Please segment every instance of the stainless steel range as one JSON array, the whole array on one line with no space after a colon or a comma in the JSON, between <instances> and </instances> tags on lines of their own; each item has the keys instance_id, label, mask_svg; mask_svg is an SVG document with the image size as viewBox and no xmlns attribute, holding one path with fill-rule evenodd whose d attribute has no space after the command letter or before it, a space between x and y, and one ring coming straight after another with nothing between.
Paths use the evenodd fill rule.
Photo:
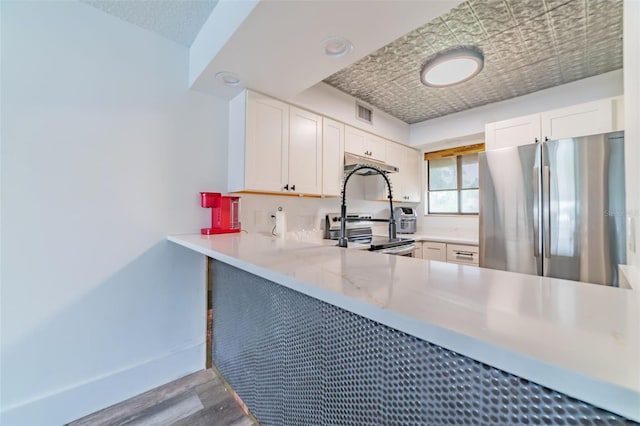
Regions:
<instances>
[{"instance_id":1,"label":"stainless steel range","mask_svg":"<svg viewBox=\"0 0 640 426\"><path fill-rule=\"evenodd\" d=\"M370 245L369 251L380 253L412 257L415 250L415 240L408 238L393 238L373 236L372 227L375 222L389 222L385 219L374 219L372 214L360 213L352 213L346 215L346 236L348 241L353 243ZM340 213L331 213L326 215L325 220L325 239L338 240L340 237Z\"/></svg>"}]
</instances>

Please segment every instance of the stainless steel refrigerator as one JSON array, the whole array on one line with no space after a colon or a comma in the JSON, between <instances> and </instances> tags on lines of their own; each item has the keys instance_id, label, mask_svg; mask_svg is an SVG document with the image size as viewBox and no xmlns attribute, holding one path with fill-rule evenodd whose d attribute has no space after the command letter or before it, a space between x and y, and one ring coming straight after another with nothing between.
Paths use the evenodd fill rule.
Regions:
<instances>
[{"instance_id":1,"label":"stainless steel refrigerator","mask_svg":"<svg viewBox=\"0 0 640 426\"><path fill-rule=\"evenodd\" d=\"M484 152L479 156L480 192L480 266L490 268L607 285L618 286L618 265L626 263L624 152L623 131L605 134L551 141Z\"/></svg>"}]
</instances>

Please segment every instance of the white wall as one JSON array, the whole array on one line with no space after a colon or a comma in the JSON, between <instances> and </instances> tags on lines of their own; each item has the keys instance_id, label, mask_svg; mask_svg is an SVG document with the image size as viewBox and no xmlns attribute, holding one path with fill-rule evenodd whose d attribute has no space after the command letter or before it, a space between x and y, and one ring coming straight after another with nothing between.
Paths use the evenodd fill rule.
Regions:
<instances>
[{"instance_id":1,"label":"white wall","mask_svg":"<svg viewBox=\"0 0 640 426\"><path fill-rule=\"evenodd\" d=\"M285 101L329 117L360 129L370 132L399 143L409 144L409 125L402 121L380 110L365 103L362 104L369 107L373 110L373 123L369 124L356 118L355 98L325 83L321 82Z\"/></svg>"},{"instance_id":2,"label":"white wall","mask_svg":"<svg viewBox=\"0 0 640 426\"><path fill-rule=\"evenodd\" d=\"M640 269L640 173L639 169L640 161L640 32L640 0L630 1L626 0L624 4L624 76L625 98L625 140L627 221L628 231L627 235L630 243L635 238L635 250L627 250L627 263ZM629 233L634 231L628 226L633 222L635 229L635 235Z\"/></svg>"},{"instance_id":3,"label":"white wall","mask_svg":"<svg viewBox=\"0 0 640 426\"><path fill-rule=\"evenodd\" d=\"M623 94L623 75L622 70L617 70L608 73L584 79L503 101L490 104L411 125L409 141L411 146L422 147L428 145L441 147L444 141L452 139L461 139L460 143L448 145L463 145L467 142L475 143L478 139L482 140L486 123L488 123L573 105Z\"/></svg>"},{"instance_id":4,"label":"white wall","mask_svg":"<svg viewBox=\"0 0 640 426\"><path fill-rule=\"evenodd\" d=\"M2 368L1 425L59 425L204 367L205 301L204 258L163 240L167 234L197 231L207 220L207 212L199 207L198 191L226 188L226 103L188 90L188 49L77 2L1 2L2 38L1 299L1 362Z\"/></svg>"}]
</instances>

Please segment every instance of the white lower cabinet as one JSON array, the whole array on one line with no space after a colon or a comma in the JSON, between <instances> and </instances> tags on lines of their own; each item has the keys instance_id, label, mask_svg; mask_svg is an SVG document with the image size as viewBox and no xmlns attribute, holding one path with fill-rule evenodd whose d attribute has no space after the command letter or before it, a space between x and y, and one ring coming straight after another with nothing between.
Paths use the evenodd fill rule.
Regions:
<instances>
[{"instance_id":1,"label":"white lower cabinet","mask_svg":"<svg viewBox=\"0 0 640 426\"><path fill-rule=\"evenodd\" d=\"M447 244L447 262L450 263L478 265L479 261L479 255L478 246L474 246L453 244Z\"/></svg>"},{"instance_id":2,"label":"white lower cabinet","mask_svg":"<svg viewBox=\"0 0 640 426\"><path fill-rule=\"evenodd\" d=\"M415 245L415 249L413 255L414 258L422 259L423 258L422 249L423 248L422 243L418 242L416 242Z\"/></svg>"},{"instance_id":3,"label":"white lower cabinet","mask_svg":"<svg viewBox=\"0 0 640 426\"><path fill-rule=\"evenodd\" d=\"M447 243L431 242L427 241L422 243L422 259L435 260L446 262L447 260Z\"/></svg>"},{"instance_id":4,"label":"white lower cabinet","mask_svg":"<svg viewBox=\"0 0 640 426\"><path fill-rule=\"evenodd\" d=\"M478 265L479 261L479 253L478 246L454 244L450 244L441 242L425 241L421 243L421 246L422 259L435 260L450 263L473 265Z\"/></svg>"}]
</instances>

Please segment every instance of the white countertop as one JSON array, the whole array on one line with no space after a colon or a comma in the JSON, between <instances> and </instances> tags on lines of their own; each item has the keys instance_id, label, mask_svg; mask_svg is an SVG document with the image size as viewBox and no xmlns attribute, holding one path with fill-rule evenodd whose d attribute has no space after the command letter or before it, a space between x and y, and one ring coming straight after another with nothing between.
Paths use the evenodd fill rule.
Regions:
<instances>
[{"instance_id":1,"label":"white countertop","mask_svg":"<svg viewBox=\"0 0 640 426\"><path fill-rule=\"evenodd\" d=\"M211 236L191 235L169 236L169 240L208 256L298 291L526 379L640 422L640 299L636 291L446 263L339 248L334 246L272 238L267 236L241 233Z\"/></svg>"},{"instance_id":2,"label":"white countertop","mask_svg":"<svg viewBox=\"0 0 640 426\"><path fill-rule=\"evenodd\" d=\"M445 229L432 229L418 228L416 233L406 234L397 233L397 236L403 238L412 238L418 241L429 241L455 244L472 245L479 246L479 238L477 233L473 234L457 230L444 228ZM386 226L374 226L373 230L373 234L377 236L388 236L388 230Z\"/></svg>"},{"instance_id":3,"label":"white countertop","mask_svg":"<svg viewBox=\"0 0 640 426\"><path fill-rule=\"evenodd\" d=\"M403 238L412 238L418 241L429 241L447 243L452 244L456 244L471 245L478 246L479 242L477 237L460 236L450 235L433 234L425 233L403 234L398 233L397 236Z\"/></svg>"}]
</instances>

